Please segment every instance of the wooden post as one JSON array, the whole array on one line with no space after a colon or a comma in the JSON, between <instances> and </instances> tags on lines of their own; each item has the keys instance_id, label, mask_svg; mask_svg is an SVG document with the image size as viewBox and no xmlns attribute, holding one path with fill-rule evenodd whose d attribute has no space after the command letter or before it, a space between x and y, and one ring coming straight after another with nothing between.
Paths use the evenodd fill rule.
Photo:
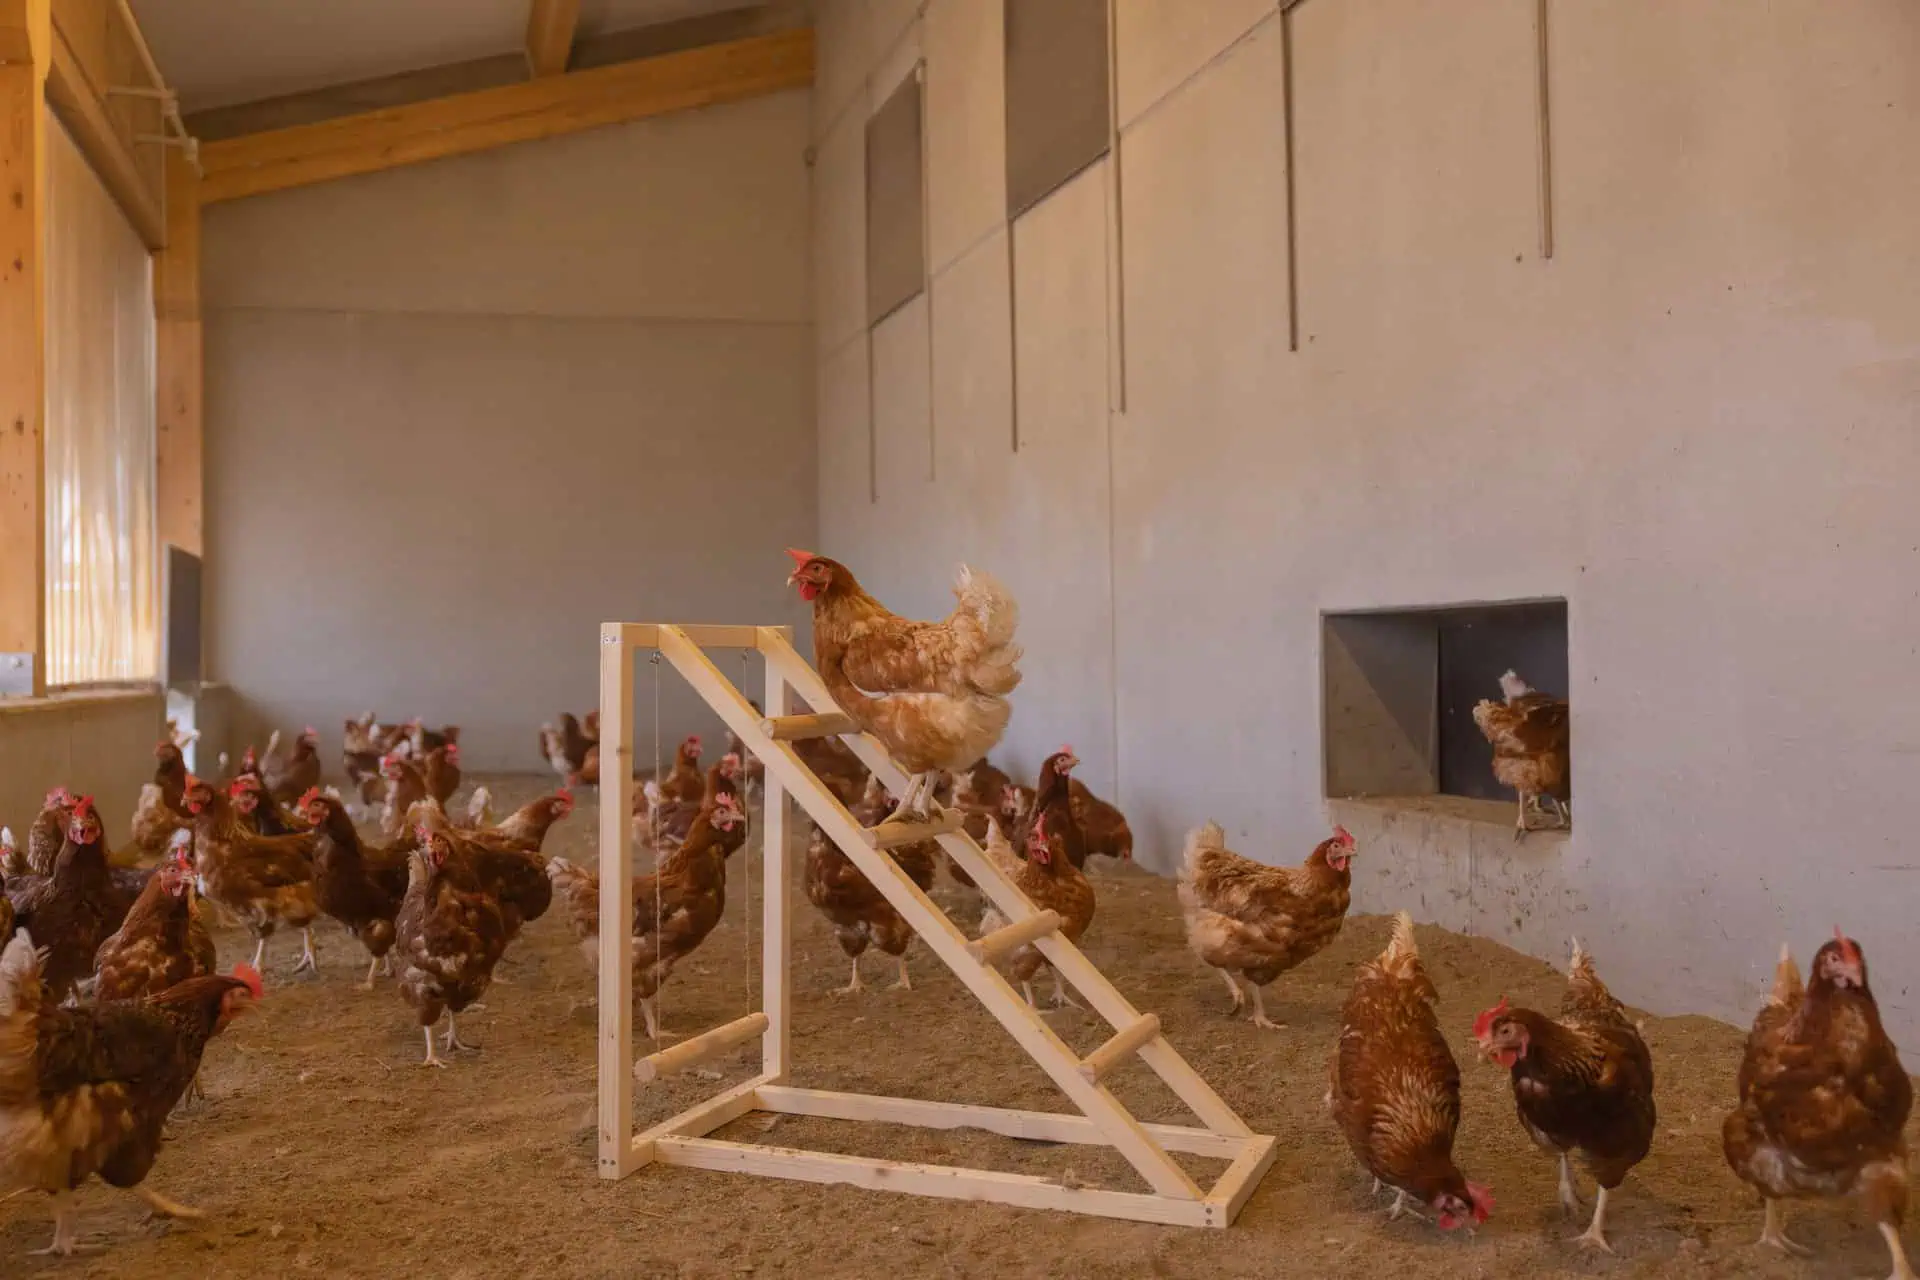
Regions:
<instances>
[{"instance_id":1,"label":"wooden post","mask_svg":"<svg viewBox=\"0 0 1920 1280\"><path fill-rule=\"evenodd\" d=\"M600 826L600 967L598 975L599 1101L598 1169L602 1179L621 1179L635 1164L632 1130L633 1073L632 1004L633 909L631 812L633 788L633 655L626 628L620 623L604 623L600 635L600 699L602 756ZM613 744L610 760L604 747Z\"/></svg>"},{"instance_id":2,"label":"wooden post","mask_svg":"<svg viewBox=\"0 0 1920 1280\"><path fill-rule=\"evenodd\" d=\"M167 149L165 201L166 247L153 256L153 283L156 319L157 471L158 530L162 545L172 544L197 556L203 554L203 335L201 309L200 210L197 175L179 150Z\"/></svg>"},{"instance_id":3,"label":"wooden post","mask_svg":"<svg viewBox=\"0 0 1920 1280\"><path fill-rule=\"evenodd\" d=\"M762 1007L769 1024L763 1036L762 1075L773 1082L785 1081L789 1070L791 984L788 960L792 941L792 877L789 869L788 790L772 770L763 770L762 857L763 927ZM763 715L772 721L786 718L789 705L788 685L777 663L766 661ZM762 627L758 637L761 649L789 644L789 633L785 627Z\"/></svg>"},{"instance_id":4,"label":"wooden post","mask_svg":"<svg viewBox=\"0 0 1920 1280\"><path fill-rule=\"evenodd\" d=\"M39 695L45 692L45 326L46 290L44 254L48 120L44 92L51 47L50 0L12 0L0 7L0 48L26 59L0 63L0 694Z\"/></svg>"}]
</instances>

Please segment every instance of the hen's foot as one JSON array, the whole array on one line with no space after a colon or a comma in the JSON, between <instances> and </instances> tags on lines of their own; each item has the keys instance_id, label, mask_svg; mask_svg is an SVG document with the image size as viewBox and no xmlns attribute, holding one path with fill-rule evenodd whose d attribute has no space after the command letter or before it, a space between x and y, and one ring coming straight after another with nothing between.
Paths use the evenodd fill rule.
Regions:
<instances>
[{"instance_id":1,"label":"hen's foot","mask_svg":"<svg viewBox=\"0 0 1920 1280\"><path fill-rule=\"evenodd\" d=\"M1765 1221L1762 1234L1756 1244L1772 1248L1792 1257L1807 1258L1814 1256L1814 1251L1792 1239L1786 1234L1782 1202L1770 1199L1766 1203Z\"/></svg>"},{"instance_id":2,"label":"hen's foot","mask_svg":"<svg viewBox=\"0 0 1920 1280\"><path fill-rule=\"evenodd\" d=\"M1395 1221L1404 1215L1423 1222L1429 1220L1423 1215L1409 1207L1409 1197L1405 1191L1396 1189L1397 1193L1395 1201L1388 1213L1388 1221Z\"/></svg>"},{"instance_id":3,"label":"hen's foot","mask_svg":"<svg viewBox=\"0 0 1920 1280\"><path fill-rule=\"evenodd\" d=\"M446 1068L447 1063L437 1055L432 1027L422 1027L426 1048L426 1056L418 1065L423 1068Z\"/></svg>"},{"instance_id":4,"label":"hen's foot","mask_svg":"<svg viewBox=\"0 0 1920 1280\"><path fill-rule=\"evenodd\" d=\"M913 990L905 957L901 956L898 961L899 967L899 980L890 986L889 990L902 990L909 991Z\"/></svg>"},{"instance_id":5,"label":"hen's foot","mask_svg":"<svg viewBox=\"0 0 1920 1280\"><path fill-rule=\"evenodd\" d=\"M441 1047L450 1052L479 1052L478 1048L465 1043L459 1039L453 1013L449 1011L447 1017L447 1025L441 1039Z\"/></svg>"},{"instance_id":6,"label":"hen's foot","mask_svg":"<svg viewBox=\"0 0 1920 1280\"><path fill-rule=\"evenodd\" d=\"M1593 1216L1588 1229L1575 1241L1585 1249L1596 1249L1611 1256L1615 1252L1606 1239L1604 1231L1607 1205L1609 1197L1608 1189L1602 1185L1597 1191Z\"/></svg>"},{"instance_id":7,"label":"hen's foot","mask_svg":"<svg viewBox=\"0 0 1920 1280\"><path fill-rule=\"evenodd\" d=\"M1286 1024L1276 1023L1270 1020L1265 1013L1263 991L1260 986L1250 984L1254 1008L1252 1022L1255 1027L1271 1030L1286 1030Z\"/></svg>"},{"instance_id":8,"label":"hen's foot","mask_svg":"<svg viewBox=\"0 0 1920 1280\"><path fill-rule=\"evenodd\" d=\"M834 988L831 993L836 996L854 994L865 990L860 973L859 960L857 956L852 959L850 981L846 986Z\"/></svg>"}]
</instances>

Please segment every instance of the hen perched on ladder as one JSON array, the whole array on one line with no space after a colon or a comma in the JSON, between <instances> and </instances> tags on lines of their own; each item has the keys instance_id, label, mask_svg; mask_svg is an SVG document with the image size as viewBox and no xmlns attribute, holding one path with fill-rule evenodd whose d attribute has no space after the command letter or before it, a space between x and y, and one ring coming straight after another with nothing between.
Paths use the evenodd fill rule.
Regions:
<instances>
[{"instance_id":1,"label":"hen perched on ladder","mask_svg":"<svg viewBox=\"0 0 1920 1280\"><path fill-rule=\"evenodd\" d=\"M813 553L789 549L797 566L788 579L813 606L816 667L841 710L862 730L875 736L911 776L893 817L927 818L937 771L966 769L1000 742L1011 714L1007 696L1019 685L1021 649L1014 642L1019 606L993 576L962 566L953 586L957 607L941 622L913 621L894 614L863 589L845 565Z\"/></svg>"}]
</instances>

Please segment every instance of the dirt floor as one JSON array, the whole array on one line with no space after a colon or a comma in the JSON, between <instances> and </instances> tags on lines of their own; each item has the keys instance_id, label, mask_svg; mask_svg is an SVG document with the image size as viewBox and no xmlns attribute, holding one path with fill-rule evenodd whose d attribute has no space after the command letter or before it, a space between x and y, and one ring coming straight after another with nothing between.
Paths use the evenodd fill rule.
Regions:
<instances>
[{"instance_id":1,"label":"dirt floor","mask_svg":"<svg viewBox=\"0 0 1920 1280\"><path fill-rule=\"evenodd\" d=\"M1645 1027L1660 1079L1660 1129L1652 1155L1615 1199L1609 1227L1618 1258L1582 1254L1556 1205L1554 1169L1517 1128L1504 1073L1472 1058L1467 1030L1475 1013L1506 993L1518 1003L1557 1002L1563 980L1549 968L1489 942L1422 928L1419 937L1467 1083L1458 1161L1496 1193L1498 1210L1475 1238L1385 1216L1323 1110L1326 1064L1352 966L1384 945L1386 920L1355 917L1333 947L1269 989L1269 1011L1290 1029L1273 1033L1227 1017L1224 985L1185 949L1172 883L1129 869L1102 869L1087 951L1256 1129L1280 1137L1280 1158L1230 1231L1167 1228L697 1171L653 1168L617 1184L594 1176L595 1022L588 972L557 912L534 925L501 967L503 978L462 1031L481 1050L446 1071L420 1070L421 1036L390 980L371 995L353 989L366 967L359 946L331 927L321 935L321 976L289 979L294 947L281 938L269 952L266 1010L216 1040L205 1059L210 1104L176 1118L150 1185L213 1213L204 1223L145 1223L133 1198L95 1183L82 1196L83 1229L105 1233L106 1252L64 1261L25 1257L50 1239L49 1203L36 1194L0 1205L0 1276L408 1277L1011 1276L1411 1276L1431 1280L1489 1276L1844 1277L1886 1274L1878 1234L1843 1206L1802 1206L1790 1219L1820 1259L1797 1263L1757 1249L1758 1206L1721 1163L1718 1129L1732 1095L1742 1031L1701 1018L1650 1019ZM821 919L797 893L795 1084L1049 1110L1071 1108L921 945L911 953L912 993L887 991L891 964L870 959L868 992L836 998L848 966ZM1088 1148L760 1115L721 1131L729 1139L991 1167L1143 1190L1124 1166ZM752 873L757 944L758 864L736 856L727 920L664 990L667 1029L694 1032L755 1008L740 889ZM637 1092L643 1126L723 1088L723 1081L685 1076ZM1145 1119L1192 1122L1137 1063L1115 1077L1115 1090ZM591 860L597 814L590 800L550 838L548 851ZM1068 1042L1087 1050L1107 1034L1087 1013L1049 1014ZM496 782L502 811L536 792L535 778ZM936 892L968 927L978 910L943 880ZM247 955L244 934L221 934L223 962ZM719 1065L731 1083L755 1066L744 1053Z\"/></svg>"}]
</instances>

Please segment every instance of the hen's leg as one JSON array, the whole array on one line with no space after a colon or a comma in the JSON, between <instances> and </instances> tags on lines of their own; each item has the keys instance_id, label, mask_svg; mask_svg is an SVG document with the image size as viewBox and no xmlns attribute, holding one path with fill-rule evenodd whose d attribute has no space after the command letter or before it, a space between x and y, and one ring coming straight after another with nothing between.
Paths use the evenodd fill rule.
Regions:
<instances>
[{"instance_id":1,"label":"hen's leg","mask_svg":"<svg viewBox=\"0 0 1920 1280\"><path fill-rule=\"evenodd\" d=\"M911 991L913 988L910 979L906 957L904 953L897 957L899 971L899 981L890 989Z\"/></svg>"},{"instance_id":2,"label":"hen's leg","mask_svg":"<svg viewBox=\"0 0 1920 1280\"><path fill-rule=\"evenodd\" d=\"M303 941L303 948L301 957L294 966L293 973L311 972L317 974L317 960L313 950L311 925L302 929Z\"/></svg>"},{"instance_id":3,"label":"hen's leg","mask_svg":"<svg viewBox=\"0 0 1920 1280\"><path fill-rule=\"evenodd\" d=\"M1053 970L1052 975L1054 991L1053 998L1053 1007L1057 1009L1069 1007L1078 1009L1082 1007L1071 996L1067 991L1057 970Z\"/></svg>"},{"instance_id":4,"label":"hen's leg","mask_svg":"<svg viewBox=\"0 0 1920 1280\"><path fill-rule=\"evenodd\" d=\"M395 971L391 951L387 955L381 958L382 970L383 976L392 977Z\"/></svg>"},{"instance_id":5,"label":"hen's leg","mask_svg":"<svg viewBox=\"0 0 1920 1280\"><path fill-rule=\"evenodd\" d=\"M832 994L839 995L855 993L865 989L860 976L859 955L851 957L851 977L849 982L846 986L833 989Z\"/></svg>"},{"instance_id":6,"label":"hen's leg","mask_svg":"<svg viewBox=\"0 0 1920 1280\"><path fill-rule=\"evenodd\" d=\"M440 1068L445 1068L447 1064L437 1053L431 1025L422 1027L426 1048L426 1056L419 1065L423 1067Z\"/></svg>"},{"instance_id":7,"label":"hen's leg","mask_svg":"<svg viewBox=\"0 0 1920 1280\"><path fill-rule=\"evenodd\" d=\"M662 1039L663 1033L658 1022L656 1010L656 997L641 997L639 1001L649 1038L657 1043Z\"/></svg>"},{"instance_id":8,"label":"hen's leg","mask_svg":"<svg viewBox=\"0 0 1920 1280\"><path fill-rule=\"evenodd\" d=\"M172 1201L142 1184L137 1184L129 1190L149 1207L151 1215L179 1220L199 1220L207 1217L207 1212Z\"/></svg>"},{"instance_id":9,"label":"hen's leg","mask_svg":"<svg viewBox=\"0 0 1920 1280\"><path fill-rule=\"evenodd\" d=\"M1605 1186L1599 1186L1597 1190L1594 1210L1591 1222L1586 1232L1576 1239L1583 1247L1596 1248L1611 1255L1614 1251L1607 1241L1604 1232L1606 1208L1610 1194Z\"/></svg>"},{"instance_id":10,"label":"hen's leg","mask_svg":"<svg viewBox=\"0 0 1920 1280\"><path fill-rule=\"evenodd\" d=\"M266 939L265 934L257 936L257 943L252 965L256 972L260 970L263 962Z\"/></svg>"},{"instance_id":11,"label":"hen's leg","mask_svg":"<svg viewBox=\"0 0 1920 1280\"><path fill-rule=\"evenodd\" d=\"M55 1218L55 1228L53 1240L47 1248L31 1252L30 1256L70 1256L83 1248L75 1227L77 1214L73 1206L73 1194L69 1191L62 1191L53 1194Z\"/></svg>"},{"instance_id":12,"label":"hen's leg","mask_svg":"<svg viewBox=\"0 0 1920 1280\"><path fill-rule=\"evenodd\" d=\"M1422 1222L1427 1220L1423 1215L1408 1207L1409 1199L1407 1192L1396 1188L1397 1193L1395 1201L1388 1215L1388 1221L1395 1221L1404 1214Z\"/></svg>"},{"instance_id":13,"label":"hen's leg","mask_svg":"<svg viewBox=\"0 0 1920 1280\"><path fill-rule=\"evenodd\" d=\"M1022 989L1029 1007L1037 1010L1037 1005L1030 980L1022 980Z\"/></svg>"},{"instance_id":14,"label":"hen's leg","mask_svg":"<svg viewBox=\"0 0 1920 1280\"><path fill-rule=\"evenodd\" d=\"M1246 1003L1246 998L1239 984L1229 970L1222 969L1220 972L1229 990L1232 1000L1232 1005L1229 1016L1239 1013L1244 1007Z\"/></svg>"},{"instance_id":15,"label":"hen's leg","mask_svg":"<svg viewBox=\"0 0 1920 1280\"><path fill-rule=\"evenodd\" d=\"M923 793L926 788L930 774L918 773L910 776L900 800L884 821L911 821L925 816Z\"/></svg>"},{"instance_id":16,"label":"hen's leg","mask_svg":"<svg viewBox=\"0 0 1920 1280\"><path fill-rule=\"evenodd\" d=\"M449 1051L478 1052L476 1048L463 1042L458 1038L454 1012L450 1007L446 1012L447 1026L442 1038L442 1047Z\"/></svg>"},{"instance_id":17,"label":"hen's leg","mask_svg":"<svg viewBox=\"0 0 1920 1280\"><path fill-rule=\"evenodd\" d=\"M1525 791L1519 791L1518 810L1514 835L1515 842L1523 841L1530 828L1528 820L1530 807L1532 800L1532 793Z\"/></svg>"},{"instance_id":18,"label":"hen's leg","mask_svg":"<svg viewBox=\"0 0 1920 1280\"><path fill-rule=\"evenodd\" d=\"M1559 1199L1562 1206L1570 1216L1583 1211L1586 1206L1578 1191L1572 1174L1569 1155L1562 1153L1559 1158Z\"/></svg>"},{"instance_id":19,"label":"hen's leg","mask_svg":"<svg viewBox=\"0 0 1920 1280\"><path fill-rule=\"evenodd\" d=\"M378 958L372 958L366 978L362 983L358 985L360 990L371 991L375 988L375 978L381 962Z\"/></svg>"},{"instance_id":20,"label":"hen's leg","mask_svg":"<svg viewBox=\"0 0 1920 1280\"><path fill-rule=\"evenodd\" d=\"M1264 1011L1263 988L1255 983L1249 982L1254 1008L1252 1021L1255 1026L1267 1029L1278 1030L1286 1029L1285 1024L1279 1024L1269 1020Z\"/></svg>"},{"instance_id":21,"label":"hen's leg","mask_svg":"<svg viewBox=\"0 0 1920 1280\"><path fill-rule=\"evenodd\" d=\"M1878 1225L1881 1233L1886 1241L1893 1265L1889 1280L1915 1280L1915 1274L1906 1256L1898 1228L1890 1222L1881 1221Z\"/></svg>"},{"instance_id":22,"label":"hen's leg","mask_svg":"<svg viewBox=\"0 0 1920 1280\"><path fill-rule=\"evenodd\" d=\"M1762 1235L1757 1243L1762 1246L1774 1248L1790 1256L1803 1258L1813 1256L1813 1251L1793 1240L1786 1234L1782 1201L1767 1197L1764 1201L1765 1218Z\"/></svg>"}]
</instances>

